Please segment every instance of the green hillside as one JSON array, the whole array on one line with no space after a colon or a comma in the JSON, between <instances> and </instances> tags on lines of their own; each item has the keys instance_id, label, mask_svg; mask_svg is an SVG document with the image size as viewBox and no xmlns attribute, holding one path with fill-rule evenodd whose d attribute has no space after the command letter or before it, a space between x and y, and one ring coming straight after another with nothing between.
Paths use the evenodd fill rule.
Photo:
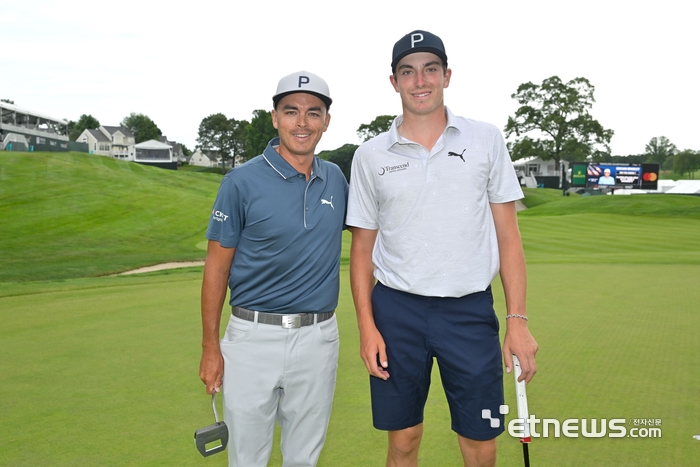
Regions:
<instances>
[{"instance_id":1,"label":"green hillside","mask_svg":"<svg viewBox=\"0 0 700 467\"><path fill-rule=\"evenodd\" d=\"M202 260L206 253L196 245L203 241L208 217L220 180L220 175L165 170L93 155L70 153L22 153L2 152L0 158L0 281L45 280L104 275L167 261Z\"/></svg>"},{"instance_id":2,"label":"green hillside","mask_svg":"<svg viewBox=\"0 0 700 467\"><path fill-rule=\"evenodd\" d=\"M204 235L210 210L222 175L188 171L171 171L90 155L74 153L22 153L2 152L0 159L0 282L49 280L106 275L163 262L204 259ZM518 214L529 263L549 262L589 262L700 263L700 197L662 195L563 197L559 190L526 189L525 204L531 208ZM629 244L624 250L617 247L622 240ZM574 231L579 241L571 242ZM347 262L347 241L343 257Z\"/></svg>"},{"instance_id":3,"label":"green hillside","mask_svg":"<svg viewBox=\"0 0 700 467\"><path fill-rule=\"evenodd\" d=\"M526 197L525 203L530 209L520 213L523 217L536 216L556 216L576 214L598 214L644 216L667 218L700 219L700 197L684 195L651 194L641 195L617 196L576 196L563 197L560 190L544 189L524 189Z\"/></svg>"}]
</instances>

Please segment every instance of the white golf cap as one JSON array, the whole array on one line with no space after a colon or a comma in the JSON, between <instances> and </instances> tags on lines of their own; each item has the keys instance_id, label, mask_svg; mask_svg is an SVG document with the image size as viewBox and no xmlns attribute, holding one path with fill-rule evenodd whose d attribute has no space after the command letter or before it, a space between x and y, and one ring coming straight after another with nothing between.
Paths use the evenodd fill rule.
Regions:
<instances>
[{"instance_id":1,"label":"white golf cap","mask_svg":"<svg viewBox=\"0 0 700 467\"><path fill-rule=\"evenodd\" d=\"M305 71L299 71L286 76L279 81L276 93L273 97L273 104L275 108L279 101L285 96L294 93L302 92L311 94L320 98L326 105L329 110L332 101L327 83L320 77L312 73Z\"/></svg>"}]
</instances>

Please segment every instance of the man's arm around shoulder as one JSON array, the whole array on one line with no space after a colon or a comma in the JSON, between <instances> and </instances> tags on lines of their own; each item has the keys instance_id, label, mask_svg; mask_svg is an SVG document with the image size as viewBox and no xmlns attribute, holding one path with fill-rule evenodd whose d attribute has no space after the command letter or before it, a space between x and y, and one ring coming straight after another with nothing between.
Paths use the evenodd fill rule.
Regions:
<instances>
[{"instance_id":1,"label":"man's arm around shoulder","mask_svg":"<svg viewBox=\"0 0 700 467\"><path fill-rule=\"evenodd\" d=\"M205 263L201 294L202 338L202 354L200 364L200 378L204 383L208 394L220 391L223 375L223 359L220 349L220 324L222 309L226 296L228 288L229 273L236 248L224 248L216 241L209 240L208 244L207 255Z\"/></svg>"}]
</instances>

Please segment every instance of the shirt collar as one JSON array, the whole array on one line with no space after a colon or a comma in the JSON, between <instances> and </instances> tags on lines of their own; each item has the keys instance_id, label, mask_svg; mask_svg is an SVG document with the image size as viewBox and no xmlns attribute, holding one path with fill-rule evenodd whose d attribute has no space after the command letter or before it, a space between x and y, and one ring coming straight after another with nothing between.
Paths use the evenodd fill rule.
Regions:
<instances>
[{"instance_id":1,"label":"shirt collar","mask_svg":"<svg viewBox=\"0 0 700 467\"><path fill-rule=\"evenodd\" d=\"M299 175L300 173L294 168L279 154L275 148L279 146L280 142L279 137L275 137L269 141L269 142L263 153L263 157L270 166L273 169L285 180ZM324 179L326 174L321 165L318 157L314 156L311 177L316 177Z\"/></svg>"},{"instance_id":2,"label":"shirt collar","mask_svg":"<svg viewBox=\"0 0 700 467\"><path fill-rule=\"evenodd\" d=\"M388 133L387 150L396 144L405 144L412 143L411 141L401 136L398 131L398 127L403 123L404 118L403 113L394 119ZM449 128L450 132L456 131L458 135L460 131L456 117L447 106L444 106L447 118L447 124L443 134L447 133Z\"/></svg>"}]
</instances>

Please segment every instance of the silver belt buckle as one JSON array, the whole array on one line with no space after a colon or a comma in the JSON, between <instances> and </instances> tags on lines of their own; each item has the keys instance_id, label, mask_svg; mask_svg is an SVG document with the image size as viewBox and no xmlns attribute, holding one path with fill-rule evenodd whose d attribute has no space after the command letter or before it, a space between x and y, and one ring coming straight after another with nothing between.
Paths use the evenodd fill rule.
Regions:
<instances>
[{"instance_id":1,"label":"silver belt buckle","mask_svg":"<svg viewBox=\"0 0 700 467\"><path fill-rule=\"evenodd\" d=\"M295 315L282 315L282 327L286 329L301 328L301 316L297 314Z\"/></svg>"}]
</instances>

